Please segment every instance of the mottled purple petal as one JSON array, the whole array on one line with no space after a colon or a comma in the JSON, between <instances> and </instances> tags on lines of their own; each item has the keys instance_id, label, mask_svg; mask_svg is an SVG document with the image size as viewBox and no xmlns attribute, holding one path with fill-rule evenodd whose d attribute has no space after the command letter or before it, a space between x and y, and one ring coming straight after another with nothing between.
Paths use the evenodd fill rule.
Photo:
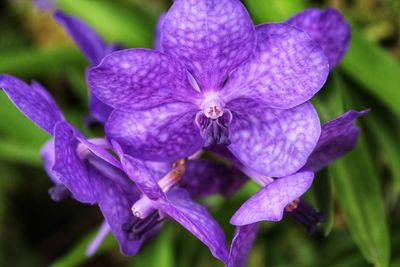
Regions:
<instances>
[{"instance_id":1,"label":"mottled purple petal","mask_svg":"<svg viewBox=\"0 0 400 267\"><path fill-rule=\"evenodd\" d=\"M77 139L91 152L103 160L107 162L115 167L122 169L122 166L120 162L109 152L104 148L101 146L97 144L95 144L96 140L98 142L104 143L108 141L101 139L89 139L89 140L82 136L77 136ZM111 147L106 147L109 148Z\"/></svg>"},{"instance_id":2,"label":"mottled purple petal","mask_svg":"<svg viewBox=\"0 0 400 267\"><path fill-rule=\"evenodd\" d=\"M217 163L213 161L205 160L189 160L186 164L186 171L180 183L180 186L187 190L192 198L205 198L217 194L221 194L225 196L229 196L235 192L248 181L247 176L232 166L227 166L221 163Z\"/></svg>"},{"instance_id":3,"label":"mottled purple petal","mask_svg":"<svg viewBox=\"0 0 400 267\"><path fill-rule=\"evenodd\" d=\"M78 155L76 150L79 142L76 138L75 130L66 122L59 122L55 128L55 163L53 167L53 172L61 183L65 185L72 193L74 198L80 202L93 204L95 201L89 179L87 173L87 171L81 159Z\"/></svg>"},{"instance_id":4,"label":"mottled purple petal","mask_svg":"<svg viewBox=\"0 0 400 267\"><path fill-rule=\"evenodd\" d=\"M200 94L193 89L189 83L187 76L187 72L182 64L177 60L168 55L159 52L146 49L129 49L118 51L106 56L98 66L91 68L88 72L88 81L91 91L104 103L116 109L128 111L137 110L143 110L170 103L181 102L186 102L198 104L201 101Z\"/></svg>"},{"instance_id":5,"label":"mottled purple petal","mask_svg":"<svg viewBox=\"0 0 400 267\"><path fill-rule=\"evenodd\" d=\"M247 11L243 5L237 0L180 0L175 2L167 13L163 23L162 35L161 39L163 50L167 53L180 59L184 62L198 82L202 90L218 90L222 85L230 72L252 54L256 44L256 36L253 24Z\"/></svg>"},{"instance_id":6,"label":"mottled purple petal","mask_svg":"<svg viewBox=\"0 0 400 267\"><path fill-rule=\"evenodd\" d=\"M322 125L321 134L317 145L307 161L306 167L313 170L315 172L323 168L343 155L351 150L354 146L357 140L359 133L359 129L354 125L357 118L369 112L369 110L365 110L360 112L354 110L350 110L339 117Z\"/></svg>"},{"instance_id":7,"label":"mottled purple petal","mask_svg":"<svg viewBox=\"0 0 400 267\"><path fill-rule=\"evenodd\" d=\"M233 239L231 244L228 262L227 267L246 267L247 260L254 242L256 239L259 228L259 223L250 224L236 227Z\"/></svg>"},{"instance_id":8,"label":"mottled purple petal","mask_svg":"<svg viewBox=\"0 0 400 267\"><path fill-rule=\"evenodd\" d=\"M55 20L64 28L73 39L77 45L90 62L93 65L97 65L105 55L106 45L103 41L101 37L88 25L78 18L73 16L68 15L60 11L56 11L54 15Z\"/></svg>"},{"instance_id":9,"label":"mottled purple petal","mask_svg":"<svg viewBox=\"0 0 400 267\"><path fill-rule=\"evenodd\" d=\"M227 262L228 254L224 233L219 225L211 216L206 209L206 208L194 202L186 191L176 187L174 190L169 192L167 196L167 201L158 201L157 206L160 210L170 216L184 227L206 245L207 245L214 256L224 262Z\"/></svg>"},{"instance_id":10,"label":"mottled purple petal","mask_svg":"<svg viewBox=\"0 0 400 267\"><path fill-rule=\"evenodd\" d=\"M285 207L291 202L305 193L311 185L314 175L313 171L303 170L293 175L280 178L267 185L243 204L230 220L231 224L241 226L265 220L270 221L278 221L282 219Z\"/></svg>"},{"instance_id":11,"label":"mottled purple petal","mask_svg":"<svg viewBox=\"0 0 400 267\"><path fill-rule=\"evenodd\" d=\"M164 199L165 195L158 184L155 178L151 174L151 173L144 163L134 158L127 155L119 155L121 159L124 169L132 181L134 181L136 185L142 193L146 195L150 200Z\"/></svg>"},{"instance_id":12,"label":"mottled purple petal","mask_svg":"<svg viewBox=\"0 0 400 267\"><path fill-rule=\"evenodd\" d=\"M0 89L3 89L6 94L22 113L44 130L50 134L53 135L54 128L57 122L65 120L64 119L63 115L54 101L47 91L42 86L35 82L33 82L30 86L24 82L10 75L2 74L4 75L0 75Z\"/></svg>"},{"instance_id":13,"label":"mottled purple petal","mask_svg":"<svg viewBox=\"0 0 400 267\"><path fill-rule=\"evenodd\" d=\"M233 154L246 166L263 175L274 177L282 177L293 173L303 167L318 141L321 129L318 116L312 105L308 102L294 108L286 110L271 109L264 106L253 101L243 99L235 101L230 104L230 108L233 114L233 119L231 125L229 126L231 143L228 147Z\"/></svg>"},{"instance_id":14,"label":"mottled purple petal","mask_svg":"<svg viewBox=\"0 0 400 267\"><path fill-rule=\"evenodd\" d=\"M321 89L325 82L329 71L329 66L327 58L319 45L314 41L304 32L284 23L276 23L272 24L266 24L257 26L256 30L258 38L257 49L250 59L237 68L231 75L221 94L227 102L236 98L251 98L272 108L290 108L305 102Z\"/></svg>"},{"instance_id":15,"label":"mottled purple petal","mask_svg":"<svg viewBox=\"0 0 400 267\"><path fill-rule=\"evenodd\" d=\"M105 104L97 98L94 94L90 92L89 103L90 109L90 113L93 117L91 118L93 118L102 124L105 124L111 113L113 109L109 106Z\"/></svg>"},{"instance_id":16,"label":"mottled purple petal","mask_svg":"<svg viewBox=\"0 0 400 267\"><path fill-rule=\"evenodd\" d=\"M197 111L192 105L175 103L163 106L146 111L141 111L127 112L115 110L111 115L106 125L106 133L109 138L118 142L122 147L125 153L142 160L153 161L167 161L171 162L178 159L190 156L199 150L203 146L203 141L198 128L195 124L195 116Z\"/></svg>"},{"instance_id":17,"label":"mottled purple petal","mask_svg":"<svg viewBox=\"0 0 400 267\"><path fill-rule=\"evenodd\" d=\"M163 24L165 17L166 13L162 13L159 18L157 22L156 29L156 31L154 39L154 46L155 50L162 51L163 51L163 48L161 42L161 37Z\"/></svg>"},{"instance_id":18,"label":"mottled purple petal","mask_svg":"<svg viewBox=\"0 0 400 267\"><path fill-rule=\"evenodd\" d=\"M130 240L127 234L122 230L122 225L134 219L134 216L131 211L131 207L133 203L139 199L139 193L135 188L133 184L129 187L124 186L106 176L95 168L88 168L91 185L93 186L94 196L112 232L119 242L121 252L125 255L133 255L137 253L143 243L145 236L138 240Z\"/></svg>"},{"instance_id":19,"label":"mottled purple petal","mask_svg":"<svg viewBox=\"0 0 400 267\"><path fill-rule=\"evenodd\" d=\"M336 10L332 8L329 8L324 11L316 8L309 8L295 15L286 22L308 33L313 39L319 43L329 60L330 68L331 70L340 62L348 48L351 35L351 29L343 16Z\"/></svg>"}]
</instances>

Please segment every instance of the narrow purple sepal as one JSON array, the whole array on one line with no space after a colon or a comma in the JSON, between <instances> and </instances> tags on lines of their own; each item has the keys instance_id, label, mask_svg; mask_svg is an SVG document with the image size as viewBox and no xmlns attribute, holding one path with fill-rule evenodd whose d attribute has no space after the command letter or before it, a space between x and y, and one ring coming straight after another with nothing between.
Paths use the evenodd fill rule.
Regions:
<instances>
[{"instance_id":1,"label":"narrow purple sepal","mask_svg":"<svg viewBox=\"0 0 400 267\"><path fill-rule=\"evenodd\" d=\"M186 171L180 182L180 186L188 191L191 197L196 198L205 198L217 194L221 194L227 197L234 193L248 181L247 176L232 166L226 166L225 164L217 163L213 161L205 160L189 160L186 164Z\"/></svg>"},{"instance_id":2,"label":"narrow purple sepal","mask_svg":"<svg viewBox=\"0 0 400 267\"><path fill-rule=\"evenodd\" d=\"M273 177L283 177L294 173L303 167L316 145L319 137L321 128L318 116L313 106L308 102L291 109L284 110L272 109L268 108L261 104L250 100L241 99L228 103L227 107L232 111L233 119L229 127L231 144L228 147L235 157L245 166L263 175Z\"/></svg>"},{"instance_id":3,"label":"narrow purple sepal","mask_svg":"<svg viewBox=\"0 0 400 267\"><path fill-rule=\"evenodd\" d=\"M2 89L21 112L41 128L50 134L53 135L54 128L57 122L65 120L60 110L50 95L40 84L33 82L30 86L24 82L10 75L4 74L0 74L0 89Z\"/></svg>"},{"instance_id":4,"label":"narrow purple sepal","mask_svg":"<svg viewBox=\"0 0 400 267\"><path fill-rule=\"evenodd\" d=\"M76 138L76 131L66 122L61 122L56 125L54 138L55 146L55 163L52 170L60 182L66 186L72 193L74 198L79 201L85 203L93 204L95 201L87 172L82 160L78 155L76 150L79 142Z\"/></svg>"},{"instance_id":5,"label":"narrow purple sepal","mask_svg":"<svg viewBox=\"0 0 400 267\"><path fill-rule=\"evenodd\" d=\"M246 265L249 254L254 242L256 239L259 228L259 223L250 224L236 227L233 239L231 245L230 249L228 262L227 267L245 267Z\"/></svg>"},{"instance_id":6,"label":"narrow purple sepal","mask_svg":"<svg viewBox=\"0 0 400 267\"><path fill-rule=\"evenodd\" d=\"M195 78L203 91L215 90L220 88L230 72L251 55L256 45L256 35L252 21L247 11L241 2L237 0L179 0L174 3L165 16L162 27L162 35L161 40L163 51L178 58L183 61Z\"/></svg>"},{"instance_id":7,"label":"narrow purple sepal","mask_svg":"<svg viewBox=\"0 0 400 267\"><path fill-rule=\"evenodd\" d=\"M139 199L140 193L135 188L133 184L128 187L124 186L112 179L111 179L102 172L93 167L89 167L88 171L90 182L93 187L94 196L104 216L106 221L115 237L116 237L119 243L122 254L129 256L135 255L138 251L146 238L146 234L140 240L131 240L122 228L123 224L134 219L134 216L131 210L132 204ZM119 172L119 170L115 168L114 172ZM129 178L125 176L125 180L129 181ZM113 168L110 164L109 168Z\"/></svg>"},{"instance_id":8,"label":"narrow purple sepal","mask_svg":"<svg viewBox=\"0 0 400 267\"><path fill-rule=\"evenodd\" d=\"M208 212L206 208L194 202L186 191L180 188L175 188L167 194L167 198L166 201L156 201L157 208L171 217L179 223L190 232L206 245L207 245L213 255L217 258L226 263L228 258L228 254L224 232L218 224Z\"/></svg>"},{"instance_id":9,"label":"narrow purple sepal","mask_svg":"<svg viewBox=\"0 0 400 267\"><path fill-rule=\"evenodd\" d=\"M128 155L120 154L120 156L124 169L130 178L136 185L143 194L147 197L152 200L163 199L166 197L164 193L161 189L156 180L154 179L146 165L142 162Z\"/></svg>"},{"instance_id":10,"label":"narrow purple sepal","mask_svg":"<svg viewBox=\"0 0 400 267\"><path fill-rule=\"evenodd\" d=\"M78 18L74 16L72 16L60 11L56 11L54 14L54 18L68 33L73 39L77 45L90 62L92 66L93 65L97 65L105 55L106 49L106 45L100 36L88 25Z\"/></svg>"},{"instance_id":11,"label":"narrow purple sepal","mask_svg":"<svg viewBox=\"0 0 400 267\"><path fill-rule=\"evenodd\" d=\"M257 48L250 58L236 69L230 76L221 94L226 102L230 101L237 98L250 98L271 108L285 109L294 107L307 101L323 87L329 73L329 67L328 60L318 43L313 40L304 32L286 23L272 23L268 24L258 25L256 29L257 35Z\"/></svg>"},{"instance_id":12,"label":"narrow purple sepal","mask_svg":"<svg viewBox=\"0 0 400 267\"><path fill-rule=\"evenodd\" d=\"M368 110L358 111L350 110L339 117L322 125L321 135L317 144L314 150L308 159L306 167L313 170L315 172L323 168L348 152L353 148L359 135L359 129L354 125L357 118L366 114L370 111Z\"/></svg>"},{"instance_id":13,"label":"narrow purple sepal","mask_svg":"<svg viewBox=\"0 0 400 267\"><path fill-rule=\"evenodd\" d=\"M351 34L351 28L343 16L336 10L332 8L329 8L324 11L316 8L310 8L299 13L290 18L287 22L288 23L308 33L315 41L319 43L322 48L329 59L330 69L332 69L341 61L347 50L350 42Z\"/></svg>"},{"instance_id":14,"label":"narrow purple sepal","mask_svg":"<svg viewBox=\"0 0 400 267\"><path fill-rule=\"evenodd\" d=\"M311 171L304 170L292 175L276 179L271 183L267 185L243 204L230 220L231 224L239 226L245 225L265 220L270 221L279 221L282 219L285 207L294 200L298 198L308 190L312 183L315 174Z\"/></svg>"},{"instance_id":15,"label":"narrow purple sepal","mask_svg":"<svg viewBox=\"0 0 400 267\"><path fill-rule=\"evenodd\" d=\"M107 222L104 221L101 225L98 231L98 232L94 238L90 243L87 248L85 254L89 257L93 256L96 252L100 246L104 239L110 231L110 228Z\"/></svg>"}]
</instances>

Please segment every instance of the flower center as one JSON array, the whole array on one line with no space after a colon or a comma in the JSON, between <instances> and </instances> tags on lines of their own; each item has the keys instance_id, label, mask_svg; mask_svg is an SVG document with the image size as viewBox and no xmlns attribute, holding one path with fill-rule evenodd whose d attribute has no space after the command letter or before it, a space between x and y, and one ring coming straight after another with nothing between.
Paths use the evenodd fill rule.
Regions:
<instances>
[{"instance_id":1,"label":"flower center","mask_svg":"<svg viewBox=\"0 0 400 267\"><path fill-rule=\"evenodd\" d=\"M166 174L158 183L162 191L165 193L171 190L173 186L177 184L180 181L184 174L186 166L186 161L184 158L173 163L171 171ZM155 209L152 202L148 197L144 195L137 201L136 201L132 207L132 211L136 218L137 217L143 219L151 215Z\"/></svg>"},{"instance_id":2,"label":"flower center","mask_svg":"<svg viewBox=\"0 0 400 267\"><path fill-rule=\"evenodd\" d=\"M164 220L161 218L158 212L159 211L153 211L149 216L143 219L142 219L135 217L132 221L128 223L124 223L122 226L122 230L127 234L129 239L134 240L140 240L146 233L150 231Z\"/></svg>"},{"instance_id":3,"label":"flower center","mask_svg":"<svg viewBox=\"0 0 400 267\"><path fill-rule=\"evenodd\" d=\"M209 146L213 144L228 145L230 144L228 126L232 119L232 114L229 109L224 109L224 104L221 97L217 93L213 92L205 93L205 97L201 105L202 110L198 112L196 116L195 121L200 130L200 132L204 140L204 145L205 147Z\"/></svg>"}]
</instances>

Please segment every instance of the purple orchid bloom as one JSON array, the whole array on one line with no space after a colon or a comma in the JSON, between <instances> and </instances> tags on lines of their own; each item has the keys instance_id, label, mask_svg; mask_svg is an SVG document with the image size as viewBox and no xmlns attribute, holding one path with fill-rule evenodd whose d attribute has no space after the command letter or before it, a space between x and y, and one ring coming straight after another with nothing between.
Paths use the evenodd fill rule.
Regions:
<instances>
[{"instance_id":1,"label":"purple orchid bloom","mask_svg":"<svg viewBox=\"0 0 400 267\"><path fill-rule=\"evenodd\" d=\"M204 146L215 144L228 145L228 149L245 165L267 176L282 177L295 172L301 168L316 145L320 132L319 119L313 107L308 101L324 84L329 71L328 60L320 46L304 32L286 23L277 23L254 26L244 6L237 0L212 1L208 0L176 0L160 22L159 46L163 52L144 49L131 49L115 52L105 57L99 65L90 69L88 73L89 88L100 100L114 108L106 125L106 134L109 139L118 142L126 154L143 160L160 161L172 161L190 156Z\"/></svg>"},{"instance_id":2,"label":"purple orchid bloom","mask_svg":"<svg viewBox=\"0 0 400 267\"><path fill-rule=\"evenodd\" d=\"M244 267L252 245L256 237L259 222L263 220L274 221L278 221L282 219L284 213L307 227L309 232L313 233L316 229L317 224L323 220L323 214L316 212L314 208L306 202L298 198L305 193L311 184L313 177L313 172L316 172L325 167L351 150L354 146L357 140L359 133L359 129L354 126L356 119L361 116L366 114L368 110L358 112L352 110L329 122L325 123L322 127L321 136L315 149L309 158L305 167L294 175L281 178L274 180L268 177L251 173L257 182L264 186L260 191L243 204L231 219L231 223L238 226L231 244L228 267ZM239 166L245 173L249 171ZM224 157L230 156L225 152Z\"/></svg>"},{"instance_id":3,"label":"purple orchid bloom","mask_svg":"<svg viewBox=\"0 0 400 267\"><path fill-rule=\"evenodd\" d=\"M104 216L108 226L120 243L121 252L126 255L133 255L138 252L144 241L158 230L160 224L167 216L172 218L181 224L209 247L214 256L226 263L228 255L224 234L222 230L204 207L192 201L190 195L183 189L174 186L180 179L183 174L182 165L178 165L171 170L168 163L158 163L142 162L121 153L120 149L115 152L121 157L122 165L105 149L112 149L104 139L87 139L77 130L66 121L54 101L44 88L35 82L30 86L19 80L9 75L0 75L0 86L20 110L35 123L44 130L54 136L54 140L49 141L42 150L46 170L57 186L50 192L53 199L59 200L68 195L83 203L98 204ZM90 248L88 253L92 253L108 229L104 226ZM188 176L195 179L202 179L195 174L203 172L205 166L201 164L199 172L193 165L194 175ZM185 186L190 189L190 183L196 185L201 183L192 181ZM214 185L207 194L213 194L216 190ZM113 141L114 147L118 148L118 144ZM198 192L199 195L208 195L203 192Z\"/></svg>"}]
</instances>

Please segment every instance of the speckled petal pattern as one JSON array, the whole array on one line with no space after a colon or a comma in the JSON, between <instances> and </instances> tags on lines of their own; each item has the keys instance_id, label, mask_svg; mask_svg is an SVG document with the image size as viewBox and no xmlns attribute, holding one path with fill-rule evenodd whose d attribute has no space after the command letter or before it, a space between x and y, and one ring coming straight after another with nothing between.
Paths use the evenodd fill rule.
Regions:
<instances>
[{"instance_id":1,"label":"speckled petal pattern","mask_svg":"<svg viewBox=\"0 0 400 267\"><path fill-rule=\"evenodd\" d=\"M52 170L60 182L66 186L72 193L74 198L80 202L94 204L95 200L89 180L86 169L82 161L77 154L76 149L79 141L76 139L74 130L67 122L59 122L55 128L55 163Z\"/></svg>"},{"instance_id":2,"label":"speckled petal pattern","mask_svg":"<svg viewBox=\"0 0 400 267\"><path fill-rule=\"evenodd\" d=\"M272 177L279 177L286 176L295 172L303 167L317 143L320 133L321 128L318 116L313 106L308 102L294 108L286 110L270 109L256 102L244 99L234 101L230 103L229 107L233 114L233 119L230 126L230 135L231 143L228 147L233 154L246 166L264 175Z\"/></svg>"},{"instance_id":3,"label":"speckled petal pattern","mask_svg":"<svg viewBox=\"0 0 400 267\"><path fill-rule=\"evenodd\" d=\"M121 145L125 153L142 160L151 161L167 161L171 162L191 155L195 153L202 147L203 141L198 128L195 124L195 117L197 110L191 105L176 103L145 111L141 111L127 112L115 110L111 115L106 125L106 134L108 138L116 141Z\"/></svg>"},{"instance_id":4,"label":"speckled petal pattern","mask_svg":"<svg viewBox=\"0 0 400 267\"><path fill-rule=\"evenodd\" d=\"M286 22L308 33L314 40L318 42L329 59L330 69L332 69L340 62L347 50L350 42L351 34L351 28L342 15L336 10L332 8L329 8L324 11L316 8L309 8L295 15Z\"/></svg>"},{"instance_id":5,"label":"speckled petal pattern","mask_svg":"<svg viewBox=\"0 0 400 267\"><path fill-rule=\"evenodd\" d=\"M105 55L106 45L101 38L92 28L82 21L76 17L67 14L60 11L56 11L54 15L54 19L62 26L73 39L77 45L92 65L97 65Z\"/></svg>"},{"instance_id":6,"label":"speckled petal pattern","mask_svg":"<svg viewBox=\"0 0 400 267\"><path fill-rule=\"evenodd\" d=\"M303 170L290 176L280 178L267 185L243 204L230 220L231 224L239 226L245 225L265 220L270 221L279 221L283 218L284 209L289 203L298 198L306 192L311 185L313 180L314 175L313 171Z\"/></svg>"},{"instance_id":7,"label":"speckled petal pattern","mask_svg":"<svg viewBox=\"0 0 400 267\"><path fill-rule=\"evenodd\" d=\"M186 164L186 170L184 176L180 182L180 186L188 191L191 197L196 198L203 198L218 194L225 196L229 196L241 188L248 180L245 174L244 174L234 167L208 160L189 160Z\"/></svg>"},{"instance_id":8,"label":"speckled petal pattern","mask_svg":"<svg viewBox=\"0 0 400 267\"><path fill-rule=\"evenodd\" d=\"M231 75L221 94L223 95L226 102L236 98L251 98L262 103L272 108L281 108L285 109L293 107L305 102L321 89L325 82L329 71L329 66L327 58L319 45L314 41L304 32L284 23L271 23L257 26L256 30L257 34L257 49L250 59L237 68Z\"/></svg>"},{"instance_id":9,"label":"speckled petal pattern","mask_svg":"<svg viewBox=\"0 0 400 267\"><path fill-rule=\"evenodd\" d=\"M21 112L41 128L50 134L53 135L54 128L57 122L65 120L60 110L48 92L38 83L34 82L30 85L10 75L2 74L0 77L0 89L2 89Z\"/></svg>"},{"instance_id":10,"label":"speckled petal pattern","mask_svg":"<svg viewBox=\"0 0 400 267\"><path fill-rule=\"evenodd\" d=\"M339 117L322 125L321 134L317 145L307 162L306 167L313 170L315 172L321 169L351 150L354 146L359 135L359 129L354 125L357 118L364 115L370 111L366 110L359 112L354 110L350 110Z\"/></svg>"},{"instance_id":11,"label":"speckled petal pattern","mask_svg":"<svg viewBox=\"0 0 400 267\"><path fill-rule=\"evenodd\" d=\"M169 192L167 198L168 202L163 202L159 201L157 205L159 209L174 219L206 245L207 245L214 256L224 262L226 262L228 257L228 252L226 246L226 242L224 232L218 224L207 211L206 208L193 201L188 193L184 189L176 188Z\"/></svg>"},{"instance_id":12,"label":"speckled petal pattern","mask_svg":"<svg viewBox=\"0 0 400 267\"><path fill-rule=\"evenodd\" d=\"M134 158L127 155L119 155L121 159L124 169L132 181L134 181L136 185L142 193L146 195L150 200L164 199L165 195L158 184L155 178L151 174L147 167L146 167L144 163Z\"/></svg>"},{"instance_id":13,"label":"speckled petal pattern","mask_svg":"<svg viewBox=\"0 0 400 267\"><path fill-rule=\"evenodd\" d=\"M246 265L249 254L257 235L259 228L259 223L250 224L236 227L233 239L231 244L228 262L227 267L245 267Z\"/></svg>"},{"instance_id":14,"label":"speckled petal pattern","mask_svg":"<svg viewBox=\"0 0 400 267\"><path fill-rule=\"evenodd\" d=\"M191 102L197 104L201 99L200 94L191 87L187 77L187 72L183 65L178 61L170 56L158 51L143 49L128 49L115 52L105 57L99 65L88 70L88 81L90 89L99 100L116 109L128 111L137 110L143 110L170 103L181 102Z\"/></svg>"},{"instance_id":15,"label":"speckled petal pattern","mask_svg":"<svg viewBox=\"0 0 400 267\"><path fill-rule=\"evenodd\" d=\"M113 234L119 242L121 252L125 255L130 256L136 254L139 250L144 241L145 236L138 240L130 240L127 235L122 229L123 224L132 220L134 216L131 211L131 206L139 197L139 193L132 183L130 187L125 187L106 176L95 168L89 167L89 173L90 181L93 187L94 195L102 213ZM113 168L110 164L108 168ZM114 169L117 173L118 169ZM130 178L124 177L128 180Z\"/></svg>"},{"instance_id":16,"label":"speckled petal pattern","mask_svg":"<svg viewBox=\"0 0 400 267\"><path fill-rule=\"evenodd\" d=\"M199 84L201 89L205 91L219 89L231 71L242 62L248 58L254 50L256 42L256 37L253 24L247 11L241 3L237 0L177 0L169 10L165 18L163 23L161 43L162 43L163 51L178 58L184 62Z\"/></svg>"}]
</instances>

